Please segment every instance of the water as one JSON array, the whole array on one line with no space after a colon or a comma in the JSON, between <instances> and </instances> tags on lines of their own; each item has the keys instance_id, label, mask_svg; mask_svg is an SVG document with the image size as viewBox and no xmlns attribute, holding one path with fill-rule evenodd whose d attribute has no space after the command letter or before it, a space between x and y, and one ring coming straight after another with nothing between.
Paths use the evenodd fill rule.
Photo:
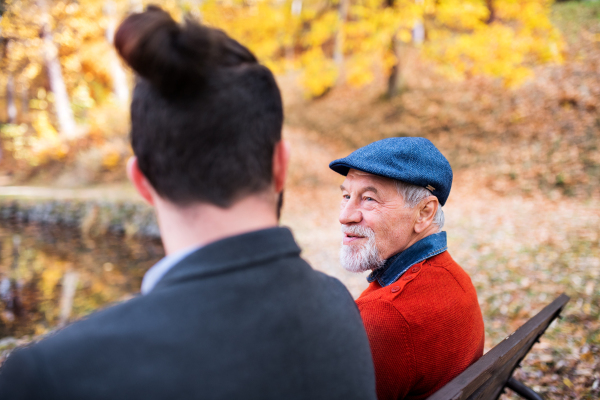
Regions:
<instances>
[{"instance_id":1,"label":"water","mask_svg":"<svg viewBox=\"0 0 600 400\"><path fill-rule=\"evenodd\" d=\"M81 234L80 230L48 225L18 225L0 221L0 338L9 336L18 337L43 334L112 303L125 300L139 293L142 278L147 269L164 256L162 244L157 240L133 239L116 235L108 235L97 237L87 237Z\"/></svg>"}]
</instances>

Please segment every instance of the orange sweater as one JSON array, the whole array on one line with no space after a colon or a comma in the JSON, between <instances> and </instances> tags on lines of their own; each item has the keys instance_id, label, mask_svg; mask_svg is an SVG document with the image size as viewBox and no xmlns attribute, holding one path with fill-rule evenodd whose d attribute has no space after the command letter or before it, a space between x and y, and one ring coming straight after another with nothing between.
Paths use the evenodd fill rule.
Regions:
<instances>
[{"instance_id":1,"label":"orange sweater","mask_svg":"<svg viewBox=\"0 0 600 400\"><path fill-rule=\"evenodd\" d=\"M435 392L482 356L484 343L484 325L475 289L468 274L445 252L411 266L395 283L382 287L375 279L356 301L360 311L369 339L376 372L377 392L379 400L414 399L424 399Z\"/></svg>"}]
</instances>

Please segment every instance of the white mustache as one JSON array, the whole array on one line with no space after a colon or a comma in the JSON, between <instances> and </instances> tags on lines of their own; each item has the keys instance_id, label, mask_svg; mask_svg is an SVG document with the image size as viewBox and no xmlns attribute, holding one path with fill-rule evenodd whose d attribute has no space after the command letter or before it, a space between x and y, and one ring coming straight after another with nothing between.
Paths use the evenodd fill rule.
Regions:
<instances>
[{"instance_id":1,"label":"white mustache","mask_svg":"<svg viewBox=\"0 0 600 400\"><path fill-rule=\"evenodd\" d=\"M374 231L370 228L358 225L348 225L342 224L341 227L341 231L345 234L349 234L366 237L367 238L373 238L375 235Z\"/></svg>"}]
</instances>

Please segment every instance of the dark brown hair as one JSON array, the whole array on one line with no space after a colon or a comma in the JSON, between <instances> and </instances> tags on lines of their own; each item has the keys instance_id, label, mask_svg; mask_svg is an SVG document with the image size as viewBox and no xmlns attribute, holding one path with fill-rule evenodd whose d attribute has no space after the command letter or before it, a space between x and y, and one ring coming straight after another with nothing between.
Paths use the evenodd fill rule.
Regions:
<instances>
[{"instance_id":1,"label":"dark brown hair","mask_svg":"<svg viewBox=\"0 0 600 400\"><path fill-rule=\"evenodd\" d=\"M272 158L275 144L281 139L283 111L280 93L272 73L258 62L249 50L219 30L201 25L188 19L182 25L175 22L168 13L155 6L149 6L145 12L131 15L122 22L115 36L115 45L119 53L138 75L131 107L131 142L141 170L160 195L176 203L208 202L225 208L243 196L265 190L272 181Z\"/></svg>"}]
</instances>

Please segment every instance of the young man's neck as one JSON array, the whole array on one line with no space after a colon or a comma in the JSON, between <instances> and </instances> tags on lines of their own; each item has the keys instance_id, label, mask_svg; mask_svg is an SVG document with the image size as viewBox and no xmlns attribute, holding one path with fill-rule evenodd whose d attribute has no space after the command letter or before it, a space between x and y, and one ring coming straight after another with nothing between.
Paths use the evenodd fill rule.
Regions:
<instances>
[{"instance_id":1,"label":"young man's neck","mask_svg":"<svg viewBox=\"0 0 600 400\"><path fill-rule=\"evenodd\" d=\"M275 203L262 194L244 198L227 209L220 208L214 205L205 203L196 203L185 207L181 207L163 199L155 200L155 206L162 239L166 254L172 254L184 249L196 246L202 246L221 239L253 231L277 226L278 222Z\"/></svg>"}]
</instances>

